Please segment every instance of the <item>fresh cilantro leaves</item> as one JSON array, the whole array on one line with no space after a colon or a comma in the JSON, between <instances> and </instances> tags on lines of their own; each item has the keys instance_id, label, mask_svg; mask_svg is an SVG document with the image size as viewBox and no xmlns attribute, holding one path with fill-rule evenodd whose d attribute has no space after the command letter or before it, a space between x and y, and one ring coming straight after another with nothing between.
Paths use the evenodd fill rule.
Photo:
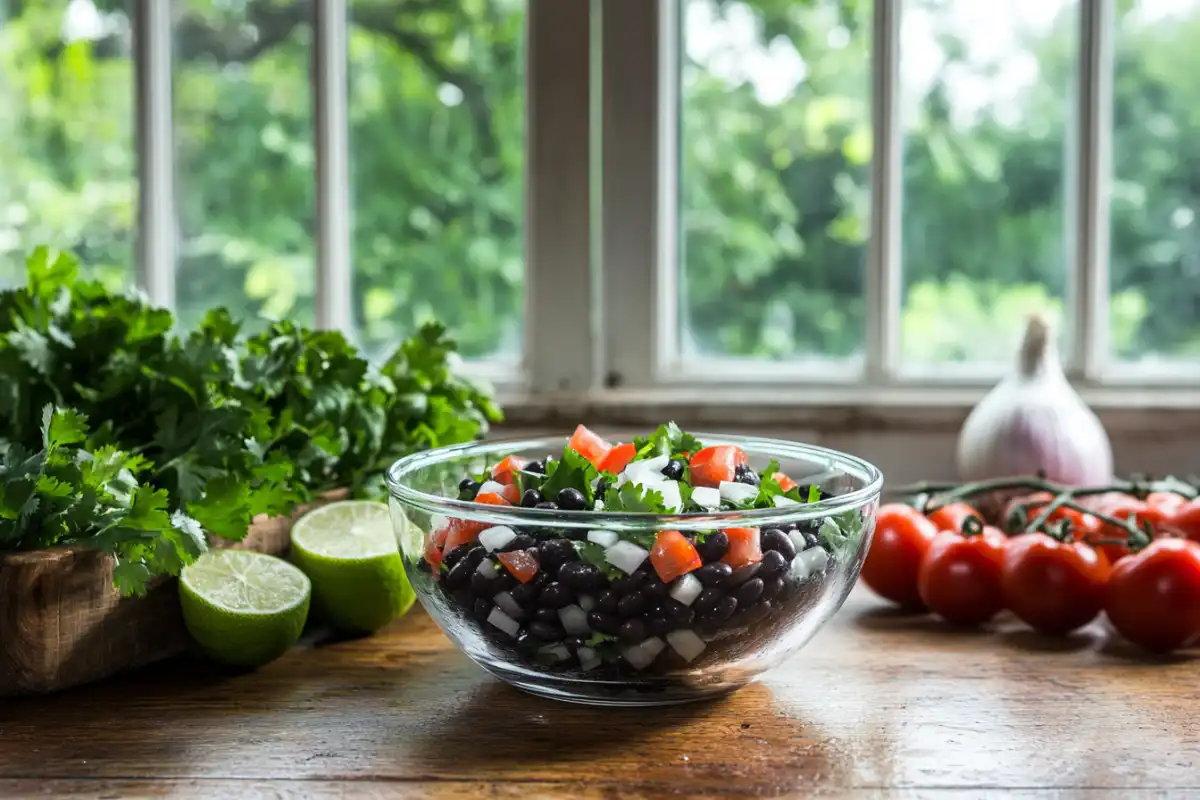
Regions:
<instances>
[{"instance_id":1,"label":"fresh cilantro leaves","mask_svg":"<svg viewBox=\"0 0 1200 800\"><path fill-rule=\"evenodd\" d=\"M561 459L552 461L547 466L546 480L541 485L540 490L547 499L553 499L563 488L574 488L581 491L590 509L595 499L593 481L601 475L594 465L583 456L569 447L565 447ZM606 509L611 510L606 504Z\"/></svg>"},{"instance_id":2,"label":"fresh cilantro leaves","mask_svg":"<svg viewBox=\"0 0 1200 800\"><path fill-rule=\"evenodd\" d=\"M595 567L611 581L625 577L625 573L608 561L605 555L605 548L593 542L581 541L576 541L572 543L581 560Z\"/></svg>"},{"instance_id":3,"label":"fresh cilantro leaves","mask_svg":"<svg viewBox=\"0 0 1200 800\"><path fill-rule=\"evenodd\" d=\"M677 424L672 421L659 426L652 434L646 437L635 437L634 444L637 449L636 460L662 455L666 455L671 457L680 456L686 453L693 454L704 447L697 438L683 431Z\"/></svg>"},{"instance_id":4,"label":"fresh cilantro leaves","mask_svg":"<svg viewBox=\"0 0 1200 800\"><path fill-rule=\"evenodd\" d=\"M658 514L671 513L665 508L663 495L651 486L630 482L624 483L621 487L612 486L608 488L604 499L606 511L615 512L650 513Z\"/></svg>"},{"instance_id":5,"label":"fresh cilantro leaves","mask_svg":"<svg viewBox=\"0 0 1200 800\"><path fill-rule=\"evenodd\" d=\"M330 488L349 487L357 496L382 494L382 474L394 459L411 451L479 438L500 415L488 392L457 374L455 345L440 325L428 323L378 366L372 366L337 332L307 330L288 322L273 323L260 333L246 338L225 309L212 309L197 330L182 338L173 334L175 319L136 291L112 293L98 282L83 280L74 257L42 247L29 255L26 286L0 292L0 493L0 551L78 543L105 549L116 557L115 583L126 593L139 593L155 575L175 574L205 549L204 531L229 539L242 539L255 515L287 513L296 503Z\"/></svg>"}]
</instances>

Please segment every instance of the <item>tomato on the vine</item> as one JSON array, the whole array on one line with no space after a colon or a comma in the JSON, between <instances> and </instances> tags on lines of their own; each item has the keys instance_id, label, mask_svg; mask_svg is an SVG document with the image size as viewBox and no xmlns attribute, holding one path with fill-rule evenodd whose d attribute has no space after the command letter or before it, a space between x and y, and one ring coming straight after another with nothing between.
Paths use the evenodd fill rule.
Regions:
<instances>
[{"instance_id":1,"label":"tomato on the vine","mask_svg":"<svg viewBox=\"0 0 1200 800\"><path fill-rule=\"evenodd\" d=\"M1123 560L1113 568L1106 595L1105 611L1111 623L1122 636L1148 650L1165 652L1190 646L1200 640L1200 545L1187 540L1166 538L1155 541L1139 552Z\"/></svg>"},{"instance_id":2,"label":"tomato on the vine","mask_svg":"<svg viewBox=\"0 0 1200 800\"><path fill-rule=\"evenodd\" d=\"M874 536L861 572L862 579L871 589L884 598L907 608L919 608L923 606L917 587L917 576L921 561L938 530L937 526L910 506L899 504L888 504L881 507L878 512Z\"/></svg>"},{"instance_id":3,"label":"tomato on the vine","mask_svg":"<svg viewBox=\"0 0 1200 800\"><path fill-rule=\"evenodd\" d=\"M1001 571L1008 538L998 529L988 526L981 533L966 536L952 531L943 531L934 538L921 563L918 578L918 590L921 599L931 611L952 623L967 625L982 624L1004 608L1004 602L1001 584Z\"/></svg>"},{"instance_id":4,"label":"tomato on the vine","mask_svg":"<svg viewBox=\"0 0 1200 800\"><path fill-rule=\"evenodd\" d=\"M935 509L927 514L927 518L936 525L939 531L951 531L960 532L965 521L970 517L983 518L977 509L965 502L956 501Z\"/></svg>"},{"instance_id":5,"label":"tomato on the vine","mask_svg":"<svg viewBox=\"0 0 1200 800\"><path fill-rule=\"evenodd\" d=\"M1106 557L1085 543L1077 541L1061 542L1043 533L1021 534L1009 540L1002 567L1001 582L1005 604L1019 618L1035 630L1049 634L1064 634L1083 626L1095 618L1103 606L1110 566Z\"/></svg>"},{"instance_id":6,"label":"tomato on the vine","mask_svg":"<svg viewBox=\"0 0 1200 800\"><path fill-rule=\"evenodd\" d=\"M1048 518L1048 522L1060 522L1065 519L1070 522L1072 532L1078 538L1097 533L1101 525L1095 516L1074 509L1060 506L1052 511ZM1027 523L1037 517L1054 498L1053 493L1046 491L1038 491L1026 496L1013 499L1006 507L1002 521L1006 526L1017 505L1025 505L1027 512Z\"/></svg>"},{"instance_id":7,"label":"tomato on the vine","mask_svg":"<svg viewBox=\"0 0 1200 800\"><path fill-rule=\"evenodd\" d=\"M1177 508L1166 524L1171 530L1186 537L1190 540L1200 542L1200 498L1183 503Z\"/></svg>"}]
</instances>

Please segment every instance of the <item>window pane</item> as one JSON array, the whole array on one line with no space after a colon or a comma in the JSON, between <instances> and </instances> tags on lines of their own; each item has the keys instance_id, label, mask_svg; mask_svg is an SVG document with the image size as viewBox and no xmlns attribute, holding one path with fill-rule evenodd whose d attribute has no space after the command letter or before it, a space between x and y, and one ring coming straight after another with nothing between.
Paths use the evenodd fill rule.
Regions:
<instances>
[{"instance_id":1,"label":"window pane","mask_svg":"<svg viewBox=\"0 0 1200 800\"><path fill-rule=\"evenodd\" d=\"M181 325L194 326L208 307L222 304L241 317L253 321L259 314L313 324L315 183L310 84L311 6L308 2L177 0L174 88L174 120L178 211L181 236L176 291Z\"/></svg>"},{"instance_id":2,"label":"window pane","mask_svg":"<svg viewBox=\"0 0 1200 800\"><path fill-rule=\"evenodd\" d=\"M450 326L467 356L515 355L520 351L523 311L523 233L524 1L518 0L431 4L397 9L395 2L352 2L349 37L355 318L363 344L372 349L384 348L434 316Z\"/></svg>"},{"instance_id":3,"label":"window pane","mask_svg":"<svg viewBox=\"0 0 1200 800\"><path fill-rule=\"evenodd\" d=\"M871 146L869 68L871 3L860 0L812 0L808 2L689 0L683 3L681 85L681 347L683 354L769 358L846 357L860 352L864 333L863 277L869 227L869 166Z\"/></svg>"},{"instance_id":4,"label":"window pane","mask_svg":"<svg viewBox=\"0 0 1200 800\"><path fill-rule=\"evenodd\" d=\"M136 162L134 152L134 90L130 19L119 3L107 3L102 11L89 0L46 0L14 4L0 1L0 286L23 281L24 256L35 246L43 243L75 252L94 275L116 286L132 277L137 217Z\"/></svg>"},{"instance_id":5,"label":"window pane","mask_svg":"<svg viewBox=\"0 0 1200 800\"><path fill-rule=\"evenodd\" d=\"M1068 139L1077 70L1078 10L1075 0L1012 0L1003 3L974 0L908 0L902 22L901 112L904 126L904 200L902 221L904 281L901 351L907 365L920 367L955 362L1009 363L1028 311L1039 311L1064 324L1067 246L1064 194L1072 147Z\"/></svg>"},{"instance_id":6,"label":"window pane","mask_svg":"<svg viewBox=\"0 0 1200 800\"><path fill-rule=\"evenodd\" d=\"M1196 0L1145 0L1117 4L1124 10L1117 20L1111 227L1111 279L1110 328L1112 348L1120 359L1145 361L1200 356L1200 179L1200 57L1200 3Z\"/></svg>"}]
</instances>

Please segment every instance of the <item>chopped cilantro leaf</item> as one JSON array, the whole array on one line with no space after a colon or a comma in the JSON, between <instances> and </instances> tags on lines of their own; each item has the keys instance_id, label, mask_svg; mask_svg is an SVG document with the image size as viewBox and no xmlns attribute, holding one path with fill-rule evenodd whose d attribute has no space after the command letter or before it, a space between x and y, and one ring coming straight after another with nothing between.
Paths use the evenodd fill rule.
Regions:
<instances>
[{"instance_id":1,"label":"chopped cilantro leaf","mask_svg":"<svg viewBox=\"0 0 1200 800\"><path fill-rule=\"evenodd\" d=\"M654 457L659 455L678 456L684 453L694 453L703 448L702 443L692 435L685 432L674 422L668 422L658 427L649 437L635 437L634 444L637 450L635 460Z\"/></svg>"},{"instance_id":2,"label":"chopped cilantro leaf","mask_svg":"<svg viewBox=\"0 0 1200 800\"><path fill-rule=\"evenodd\" d=\"M816 484L810 484L808 488L807 497L807 503L814 503L820 501L821 497L821 490Z\"/></svg>"},{"instance_id":3,"label":"chopped cilantro leaf","mask_svg":"<svg viewBox=\"0 0 1200 800\"><path fill-rule=\"evenodd\" d=\"M605 555L605 548L593 542L575 541L573 545L581 560L599 569L606 578L613 580L625 577L625 573L608 561Z\"/></svg>"},{"instance_id":4,"label":"chopped cilantro leaf","mask_svg":"<svg viewBox=\"0 0 1200 800\"><path fill-rule=\"evenodd\" d=\"M560 460L550 462L547 466L547 478L539 489L548 500L552 500L563 488L575 488L582 493L589 507L593 504L595 497L593 482L600 474L594 465L583 456L567 446Z\"/></svg>"},{"instance_id":5,"label":"chopped cilantro leaf","mask_svg":"<svg viewBox=\"0 0 1200 800\"><path fill-rule=\"evenodd\" d=\"M634 483L630 481L618 488L614 485L609 487L604 498L606 511L621 512L664 514L669 513L664 504L664 498L660 492L650 487Z\"/></svg>"}]
</instances>

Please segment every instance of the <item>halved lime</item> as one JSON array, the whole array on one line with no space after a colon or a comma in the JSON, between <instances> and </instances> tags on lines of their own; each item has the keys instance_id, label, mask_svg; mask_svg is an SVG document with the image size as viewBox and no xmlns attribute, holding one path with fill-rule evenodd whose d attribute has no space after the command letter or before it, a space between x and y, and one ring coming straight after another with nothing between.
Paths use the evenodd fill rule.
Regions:
<instances>
[{"instance_id":1,"label":"halved lime","mask_svg":"<svg viewBox=\"0 0 1200 800\"><path fill-rule=\"evenodd\" d=\"M295 643L303 630L309 609L311 588L310 580L296 567L278 558L250 551L223 549L207 552L181 572L179 584L181 605L185 624L192 637L206 654L218 661L237 666L259 666L277 658Z\"/></svg>"},{"instance_id":2,"label":"halved lime","mask_svg":"<svg viewBox=\"0 0 1200 800\"><path fill-rule=\"evenodd\" d=\"M415 601L415 595L406 576L387 505L369 501L340 501L323 506L301 517L292 528L292 560L311 578L315 605L326 620L337 629L351 633L372 633L405 613Z\"/></svg>"}]
</instances>

